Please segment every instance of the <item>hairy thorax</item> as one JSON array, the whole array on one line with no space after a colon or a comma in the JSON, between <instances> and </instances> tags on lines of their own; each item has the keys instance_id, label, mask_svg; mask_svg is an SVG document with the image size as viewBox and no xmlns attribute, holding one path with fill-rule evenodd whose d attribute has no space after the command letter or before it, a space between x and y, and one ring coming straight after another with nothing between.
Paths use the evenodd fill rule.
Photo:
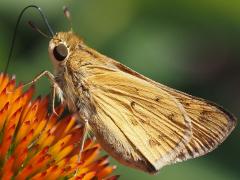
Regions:
<instances>
[{"instance_id":1,"label":"hairy thorax","mask_svg":"<svg viewBox=\"0 0 240 180\"><path fill-rule=\"evenodd\" d=\"M81 122L81 120L91 120L95 114L95 108L91 100L91 99L87 85L84 83L82 75L77 72L71 71L69 71L65 68L59 68L55 75L55 80L59 86L62 91L63 97L69 109L73 112L79 112L77 113Z\"/></svg>"}]
</instances>

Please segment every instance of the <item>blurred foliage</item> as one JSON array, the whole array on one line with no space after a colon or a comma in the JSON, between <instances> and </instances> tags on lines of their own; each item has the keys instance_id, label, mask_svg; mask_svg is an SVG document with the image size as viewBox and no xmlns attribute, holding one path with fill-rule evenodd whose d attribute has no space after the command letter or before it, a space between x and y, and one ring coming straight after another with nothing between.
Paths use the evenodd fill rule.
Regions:
<instances>
[{"instance_id":1,"label":"blurred foliage","mask_svg":"<svg viewBox=\"0 0 240 180\"><path fill-rule=\"evenodd\" d=\"M137 0L121 0L116 1L108 0L70 0L66 1L52 0L38 0L34 1L24 0L0 0L0 67L3 71L9 51L12 35L18 14L26 6L32 4L39 5L45 12L54 31L66 31L70 29L69 24L62 12L62 6L67 5L71 11L72 17L73 30L84 38L90 46L107 55L121 62L135 70L157 81L196 96L208 99L223 105L239 118L240 96L240 55L239 51L240 37L240 1L209 0L195 1L185 0L177 1ZM153 176L119 165L118 172L122 175L122 179L147 179L145 178L168 180L176 179L195 180L201 179L224 180L239 179L240 175L239 166L240 150L239 127L233 133L218 149L206 156L164 168L157 175ZM29 19L45 31L47 31L38 13L34 10L29 10L21 21L15 45L13 57L10 64L9 73L17 74L17 79L25 82L30 80L37 74L43 70L53 70L47 53L48 40L32 30L26 23ZM49 83L45 78L37 84L39 94L49 94Z\"/></svg>"}]
</instances>

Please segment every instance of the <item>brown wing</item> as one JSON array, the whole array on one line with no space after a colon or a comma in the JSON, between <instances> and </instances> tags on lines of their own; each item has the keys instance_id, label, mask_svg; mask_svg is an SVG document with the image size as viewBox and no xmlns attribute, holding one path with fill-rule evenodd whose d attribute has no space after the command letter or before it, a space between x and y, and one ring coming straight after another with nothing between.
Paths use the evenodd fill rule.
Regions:
<instances>
[{"instance_id":1,"label":"brown wing","mask_svg":"<svg viewBox=\"0 0 240 180\"><path fill-rule=\"evenodd\" d=\"M96 121L92 122L92 126L102 145L116 158L123 163L149 172L148 166L153 166L153 171L156 171L164 165L196 157L205 154L218 146L230 133L236 125L236 120L232 115L213 103L185 94L155 82L111 59L106 57L87 47L82 47L82 51L84 58L76 62L84 81L86 81L91 95L96 106L97 116ZM135 159L144 159L143 165L139 165L140 161ZM192 137L190 138L192 132Z\"/></svg>"},{"instance_id":2,"label":"brown wing","mask_svg":"<svg viewBox=\"0 0 240 180\"><path fill-rule=\"evenodd\" d=\"M120 161L127 165L139 168L148 172L151 165L154 169L150 170L155 172L165 165L170 164L174 160L191 137L191 124L181 104L171 95L161 88L146 81L121 71L111 71L99 66L87 66L89 72L94 70L95 74L84 78L89 86L90 93L96 107L97 117L96 119L97 123L92 122L91 126L97 137L104 148ZM145 165L139 167L137 159L145 161ZM124 155L129 153L129 156Z\"/></svg>"},{"instance_id":3,"label":"brown wing","mask_svg":"<svg viewBox=\"0 0 240 180\"><path fill-rule=\"evenodd\" d=\"M190 117L192 126L192 131L193 135L190 142L189 142L175 160L175 162L178 162L203 155L215 149L219 144L225 140L235 127L237 122L236 118L233 115L214 103L208 101L200 98L195 97L168 87L164 85L158 83L140 74L117 62L113 61L116 67L117 67L122 71L132 74L137 77L144 80L148 81L166 91L170 94L174 96L183 106L188 116Z\"/></svg>"}]
</instances>

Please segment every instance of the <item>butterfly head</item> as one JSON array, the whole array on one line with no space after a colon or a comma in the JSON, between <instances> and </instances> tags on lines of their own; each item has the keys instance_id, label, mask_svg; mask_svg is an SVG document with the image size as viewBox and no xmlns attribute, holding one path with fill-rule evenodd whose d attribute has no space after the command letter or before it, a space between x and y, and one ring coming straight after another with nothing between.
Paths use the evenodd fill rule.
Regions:
<instances>
[{"instance_id":1,"label":"butterfly head","mask_svg":"<svg viewBox=\"0 0 240 180\"><path fill-rule=\"evenodd\" d=\"M54 66L56 67L65 65L69 58L82 42L82 39L77 36L71 31L67 32L58 32L50 41L48 50L50 58L51 59Z\"/></svg>"}]
</instances>

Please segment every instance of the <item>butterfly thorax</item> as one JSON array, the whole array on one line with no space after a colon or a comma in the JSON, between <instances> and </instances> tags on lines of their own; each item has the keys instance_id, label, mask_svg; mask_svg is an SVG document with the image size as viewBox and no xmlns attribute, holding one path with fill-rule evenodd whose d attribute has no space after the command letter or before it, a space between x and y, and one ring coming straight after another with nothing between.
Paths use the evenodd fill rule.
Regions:
<instances>
[{"instance_id":1,"label":"butterfly thorax","mask_svg":"<svg viewBox=\"0 0 240 180\"><path fill-rule=\"evenodd\" d=\"M55 80L59 86L62 91L63 97L67 104L69 109L73 112L78 112L80 119L92 119L92 117L95 113L95 109L91 101L90 95L88 89L86 85L81 78L81 76L76 72L72 72L68 70L69 69L63 67L63 68L58 69L58 70L55 75Z\"/></svg>"}]
</instances>

